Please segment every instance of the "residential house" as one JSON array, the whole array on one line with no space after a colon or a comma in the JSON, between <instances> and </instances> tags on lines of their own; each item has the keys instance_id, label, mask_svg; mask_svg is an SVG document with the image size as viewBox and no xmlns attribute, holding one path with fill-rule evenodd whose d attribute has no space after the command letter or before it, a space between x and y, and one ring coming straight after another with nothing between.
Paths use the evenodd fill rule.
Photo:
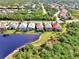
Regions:
<instances>
[{"instance_id":1,"label":"residential house","mask_svg":"<svg viewBox=\"0 0 79 59\"><path fill-rule=\"evenodd\" d=\"M56 30L60 31L62 28L60 24L58 23L53 23L52 26L54 30Z\"/></svg>"},{"instance_id":2,"label":"residential house","mask_svg":"<svg viewBox=\"0 0 79 59\"><path fill-rule=\"evenodd\" d=\"M35 28L35 23L32 23L32 22L28 24L28 30L34 30Z\"/></svg>"},{"instance_id":3,"label":"residential house","mask_svg":"<svg viewBox=\"0 0 79 59\"><path fill-rule=\"evenodd\" d=\"M44 31L44 27L42 23L37 23L36 26L36 31Z\"/></svg>"},{"instance_id":4,"label":"residential house","mask_svg":"<svg viewBox=\"0 0 79 59\"><path fill-rule=\"evenodd\" d=\"M17 28L19 24L19 22L14 21L16 22L11 22L9 26L9 29L17 29Z\"/></svg>"},{"instance_id":5,"label":"residential house","mask_svg":"<svg viewBox=\"0 0 79 59\"><path fill-rule=\"evenodd\" d=\"M67 13L68 13L67 9L63 9L61 10L59 15L61 16L59 17L67 18Z\"/></svg>"},{"instance_id":6,"label":"residential house","mask_svg":"<svg viewBox=\"0 0 79 59\"><path fill-rule=\"evenodd\" d=\"M23 31L27 30L27 23L22 22L19 26L18 30L19 28L19 31Z\"/></svg>"},{"instance_id":7,"label":"residential house","mask_svg":"<svg viewBox=\"0 0 79 59\"><path fill-rule=\"evenodd\" d=\"M52 26L51 23L44 23L45 27L46 32L47 31L51 31L52 30Z\"/></svg>"}]
</instances>

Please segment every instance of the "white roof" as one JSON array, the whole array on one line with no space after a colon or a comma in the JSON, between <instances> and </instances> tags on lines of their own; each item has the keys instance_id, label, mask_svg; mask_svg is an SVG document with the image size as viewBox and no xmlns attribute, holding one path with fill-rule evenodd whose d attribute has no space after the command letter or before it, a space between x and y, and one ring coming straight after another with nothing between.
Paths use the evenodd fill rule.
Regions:
<instances>
[{"instance_id":1,"label":"white roof","mask_svg":"<svg viewBox=\"0 0 79 59\"><path fill-rule=\"evenodd\" d=\"M11 27L16 29L18 25L18 23L11 23L10 26Z\"/></svg>"},{"instance_id":2,"label":"white roof","mask_svg":"<svg viewBox=\"0 0 79 59\"><path fill-rule=\"evenodd\" d=\"M19 27L20 28L27 28L27 23L21 23Z\"/></svg>"},{"instance_id":3,"label":"white roof","mask_svg":"<svg viewBox=\"0 0 79 59\"><path fill-rule=\"evenodd\" d=\"M35 28L35 23L29 23L28 28Z\"/></svg>"},{"instance_id":4,"label":"white roof","mask_svg":"<svg viewBox=\"0 0 79 59\"><path fill-rule=\"evenodd\" d=\"M62 12L67 13L69 11L66 9L62 9Z\"/></svg>"},{"instance_id":5,"label":"white roof","mask_svg":"<svg viewBox=\"0 0 79 59\"><path fill-rule=\"evenodd\" d=\"M45 24L45 28L52 28L52 27L51 23L43 23Z\"/></svg>"},{"instance_id":6,"label":"white roof","mask_svg":"<svg viewBox=\"0 0 79 59\"><path fill-rule=\"evenodd\" d=\"M6 27L8 23L8 22L1 21L0 23L0 27Z\"/></svg>"}]
</instances>

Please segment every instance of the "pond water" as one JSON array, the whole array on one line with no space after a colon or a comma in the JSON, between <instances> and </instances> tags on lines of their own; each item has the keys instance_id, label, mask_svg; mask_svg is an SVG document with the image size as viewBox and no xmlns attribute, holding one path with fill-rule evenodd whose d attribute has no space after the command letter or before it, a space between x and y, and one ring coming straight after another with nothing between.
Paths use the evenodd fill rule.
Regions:
<instances>
[{"instance_id":1,"label":"pond water","mask_svg":"<svg viewBox=\"0 0 79 59\"><path fill-rule=\"evenodd\" d=\"M0 34L0 59L3 59L7 56L17 48L18 48L29 42L30 42L34 41L38 39L40 35L38 34L5 34L7 35L3 34Z\"/></svg>"}]
</instances>

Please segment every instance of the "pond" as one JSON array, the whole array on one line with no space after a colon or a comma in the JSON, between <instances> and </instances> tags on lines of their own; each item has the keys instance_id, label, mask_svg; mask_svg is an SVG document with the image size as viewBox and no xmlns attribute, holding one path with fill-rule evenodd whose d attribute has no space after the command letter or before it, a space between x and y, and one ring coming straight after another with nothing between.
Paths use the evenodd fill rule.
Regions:
<instances>
[{"instance_id":1,"label":"pond","mask_svg":"<svg viewBox=\"0 0 79 59\"><path fill-rule=\"evenodd\" d=\"M7 56L17 48L18 48L26 44L26 43L34 41L38 39L40 35L38 34L0 34L0 59L3 59Z\"/></svg>"}]
</instances>

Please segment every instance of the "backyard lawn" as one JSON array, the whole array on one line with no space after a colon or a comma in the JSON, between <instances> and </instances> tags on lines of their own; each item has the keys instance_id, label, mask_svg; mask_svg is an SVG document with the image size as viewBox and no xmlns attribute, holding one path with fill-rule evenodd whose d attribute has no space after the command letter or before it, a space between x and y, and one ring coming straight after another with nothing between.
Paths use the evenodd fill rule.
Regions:
<instances>
[{"instance_id":1,"label":"backyard lawn","mask_svg":"<svg viewBox=\"0 0 79 59\"><path fill-rule=\"evenodd\" d=\"M63 23L62 25L61 23L62 29L62 30L61 34L65 33L67 28L66 29L67 23Z\"/></svg>"},{"instance_id":2,"label":"backyard lawn","mask_svg":"<svg viewBox=\"0 0 79 59\"><path fill-rule=\"evenodd\" d=\"M79 19L79 10L75 9L72 9L71 11L70 9L70 13L72 17L74 20Z\"/></svg>"},{"instance_id":3,"label":"backyard lawn","mask_svg":"<svg viewBox=\"0 0 79 59\"><path fill-rule=\"evenodd\" d=\"M34 30L30 31L26 31L22 32L17 30L7 30L2 32L4 33L2 34L31 34L36 32Z\"/></svg>"},{"instance_id":4,"label":"backyard lawn","mask_svg":"<svg viewBox=\"0 0 79 59\"><path fill-rule=\"evenodd\" d=\"M2 34L12 34L17 30L6 30L2 32L4 33Z\"/></svg>"},{"instance_id":5,"label":"backyard lawn","mask_svg":"<svg viewBox=\"0 0 79 59\"><path fill-rule=\"evenodd\" d=\"M45 43L46 42L47 42L51 35L55 34L55 32L45 32L43 33L42 33L39 39L39 40L36 41L31 43L31 44L35 46L39 46Z\"/></svg>"}]
</instances>

